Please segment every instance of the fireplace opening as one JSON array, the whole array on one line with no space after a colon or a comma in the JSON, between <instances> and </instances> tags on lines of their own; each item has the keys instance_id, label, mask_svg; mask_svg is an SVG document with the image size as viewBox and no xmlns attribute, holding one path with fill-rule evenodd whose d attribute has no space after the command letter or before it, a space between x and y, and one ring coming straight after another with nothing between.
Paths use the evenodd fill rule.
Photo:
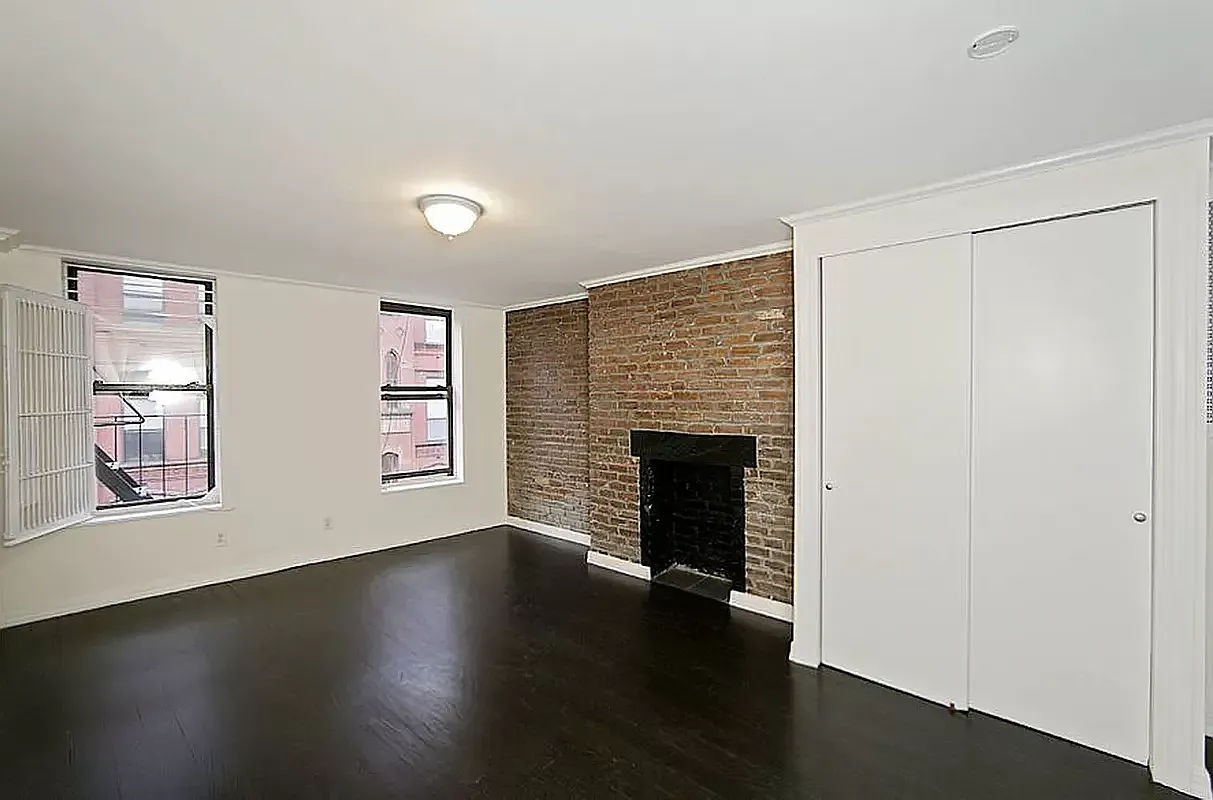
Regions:
<instances>
[{"instance_id":1,"label":"fireplace opening","mask_svg":"<svg viewBox=\"0 0 1213 800\"><path fill-rule=\"evenodd\" d=\"M729 590L745 591L745 466L756 466L756 445L754 437L680 434L648 431L632 431L632 454L640 457L640 538L642 563L649 566L655 581L727 601Z\"/></svg>"}]
</instances>

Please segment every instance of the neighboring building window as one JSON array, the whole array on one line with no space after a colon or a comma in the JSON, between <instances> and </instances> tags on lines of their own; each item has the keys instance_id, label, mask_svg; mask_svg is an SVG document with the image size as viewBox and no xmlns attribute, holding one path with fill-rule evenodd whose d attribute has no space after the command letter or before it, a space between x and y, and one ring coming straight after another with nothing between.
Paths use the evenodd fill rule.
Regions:
<instances>
[{"instance_id":1,"label":"neighboring building window","mask_svg":"<svg viewBox=\"0 0 1213 800\"><path fill-rule=\"evenodd\" d=\"M157 463L164 457L164 433L163 428L155 427L134 426L123 429L123 440L121 459L122 464L141 467L144 462Z\"/></svg>"},{"instance_id":2,"label":"neighboring building window","mask_svg":"<svg viewBox=\"0 0 1213 800\"><path fill-rule=\"evenodd\" d=\"M445 443L447 438L447 419L444 415L440 417L431 417L427 418L427 432L428 444L438 444Z\"/></svg>"},{"instance_id":3,"label":"neighboring building window","mask_svg":"<svg viewBox=\"0 0 1213 800\"><path fill-rule=\"evenodd\" d=\"M448 405L441 400L429 400L425 402L427 439L425 444L440 444L446 442L448 433L447 419ZM426 386L434 386L441 385L441 380L430 377L425 380Z\"/></svg>"},{"instance_id":4,"label":"neighboring building window","mask_svg":"<svg viewBox=\"0 0 1213 800\"><path fill-rule=\"evenodd\" d=\"M387 386L391 386L396 384L399 372L400 362L399 354L393 349L383 356L383 384Z\"/></svg>"},{"instance_id":5,"label":"neighboring building window","mask_svg":"<svg viewBox=\"0 0 1213 800\"><path fill-rule=\"evenodd\" d=\"M425 343L435 345L445 344L446 338L446 319L426 319L425 326Z\"/></svg>"},{"instance_id":6,"label":"neighboring building window","mask_svg":"<svg viewBox=\"0 0 1213 800\"><path fill-rule=\"evenodd\" d=\"M204 497L215 488L213 392L212 377L214 286L210 280L129 272L123 269L67 262L67 297L86 305L94 314L93 413L97 508L124 507Z\"/></svg>"},{"instance_id":7,"label":"neighboring building window","mask_svg":"<svg viewBox=\"0 0 1213 800\"><path fill-rule=\"evenodd\" d=\"M380 354L385 373L381 388L381 481L386 484L400 479L426 475L453 475L453 443L449 423L453 409L450 324L450 311L382 301L380 312Z\"/></svg>"},{"instance_id":8,"label":"neighboring building window","mask_svg":"<svg viewBox=\"0 0 1213 800\"><path fill-rule=\"evenodd\" d=\"M133 275L124 275L122 279L122 297L124 314L130 319L154 319L164 313L164 283L159 279Z\"/></svg>"}]
</instances>

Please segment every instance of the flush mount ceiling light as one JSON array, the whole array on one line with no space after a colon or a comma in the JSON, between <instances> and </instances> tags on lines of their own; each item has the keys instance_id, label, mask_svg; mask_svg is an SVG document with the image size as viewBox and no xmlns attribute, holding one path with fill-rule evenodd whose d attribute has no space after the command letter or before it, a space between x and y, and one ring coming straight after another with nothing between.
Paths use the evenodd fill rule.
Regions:
<instances>
[{"instance_id":1,"label":"flush mount ceiling light","mask_svg":"<svg viewBox=\"0 0 1213 800\"><path fill-rule=\"evenodd\" d=\"M969 57L975 59L986 59L994 57L1006 51L1021 36L1018 28L1011 26L1003 26L994 29L976 38L968 48Z\"/></svg>"},{"instance_id":2,"label":"flush mount ceiling light","mask_svg":"<svg viewBox=\"0 0 1213 800\"><path fill-rule=\"evenodd\" d=\"M460 196L444 194L422 196L418 201L418 205L430 227L451 239L470 230L483 212L482 206L474 201Z\"/></svg>"}]
</instances>

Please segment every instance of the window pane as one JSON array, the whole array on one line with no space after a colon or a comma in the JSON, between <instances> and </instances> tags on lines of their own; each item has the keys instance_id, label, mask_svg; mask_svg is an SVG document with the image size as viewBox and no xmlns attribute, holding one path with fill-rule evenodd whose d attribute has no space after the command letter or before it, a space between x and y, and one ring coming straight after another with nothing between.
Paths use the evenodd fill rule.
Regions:
<instances>
[{"instance_id":1,"label":"window pane","mask_svg":"<svg viewBox=\"0 0 1213 800\"><path fill-rule=\"evenodd\" d=\"M380 360L387 373L394 367L395 380L390 382L385 374L383 382L398 386L447 385L446 320L442 317L419 314L380 311ZM434 382L427 384L427 379Z\"/></svg>"},{"instance_id":2,"label":"window pane","mask_svg":"<svg viewBox=\"0 0 1213 800\"><path fill-rule=\"evenodd\" d=\"M409 456L412 444L412 425L414 404L404 401L381 401L381 417L380 421L381 439L381 475L413 469ZM389 457L395 455L394 459Z\"/></svg>"},{"instance_id":3,"label":"window pane","mask_svg":"<svg viewBox=\"0 0 1213 800\"><path fill-rule=\"evenodd\" d=\"M210 483L206 443L206 398L202 392L152 392L152 398L100 393L94 397L95 452L98 505L102 506L205 495Z\"/></svg>"},{"instance_id":4,"label":"window pane","mask_svg":"<svg viewBox=\"0 0 1213 800\"><path fill-rule=\"evenodd\" d=\"M434 401L418 400L390 400L381 402L380 428L381 432L381 475L407 473L450 468L445 417L431 423L427 416L427 403Z\"/></svg>"},{"instance_id":5,"label":"window pane","mask_svg":"<svg viewBox=\"0 0 1213 800\"><path fill-rule=\"evenodd\" d=\"M96 377L106 383L186 384L206 381L204 307L204 286L170 279L121 275L80 269L76 283L78 299L95 313L95 359Z\"/></svg>"}]
</instances>

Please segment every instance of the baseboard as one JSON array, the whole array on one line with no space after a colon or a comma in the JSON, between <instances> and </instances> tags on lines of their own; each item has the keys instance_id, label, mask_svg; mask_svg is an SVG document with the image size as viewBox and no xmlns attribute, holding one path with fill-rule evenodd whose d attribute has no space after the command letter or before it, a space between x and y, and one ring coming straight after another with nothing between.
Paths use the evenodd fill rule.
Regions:
<instances>
[{"instance_id":1,"label":"baseboard","mask_svg":"<svg viewBox=\"0 0 1213 800\"><path fill-rule=\"evenodd\" d=\"M508 516L505 524L535 533L585 546L590 546L590 535L543 523L512 516Z\"/></svg>"},{"instance_id":2,"label":"baseboard","mask_svg":"<svg viewBox=\"0 0 1213 800\"><path fill-rule=\"evenodd\" d=\"M1172 786L1171 788L1175 788L1201 800L1210 800L1213 796L1213 786L1210 781L1210 774L1203 763L1197 765L1194 771L1190 787L1186 788Z\"/></svg>"},{"instance_id":3,"label":"baseboard","mask_svg":"<svg viewBox=\"0 0 1213 800\"><path fill-rule=\"evenodd\" d=\"M815 648L810 648L805 645L799 644L797 639L793 638L789 651L789 661L798 665L813 668L819 668L821 665L819 654Z\"/></svg>"},{"instance_id":4,"label":"baseboard","mask_svg":"<svg viewBox=\"0 0 1213 800\"><path fill-rule=\"evenodd\" d=\"M741 609L790 623L793 621L793 608L791 604L737 591L730 591L729 605Z\"/></svg>"},{"instance_id":5,"label":"baseboard","mask_svg":"<svg viewBox=\"0 0 1213 800\"><path fill-rule=\"evenodd\" d=\"M588 550L586 560L589 565L605 568L636 578L647 581L651 580L651 572L649 567L592 550Z\"/></svg>"},{"instance_id":6,"label":"baseboard","mask_svg":"<svg viewBox=\"0 0 1213 800\"><path fill-rule=\"evenodd\" d=\"M299 560L279 565L262 566L246 570L237 570L226 575L191 578L168 585L147 587L127 592L118 598L111 595L77 599L58 608L19 613L11 617L0 618L0 629L35 623L46 620L193 590L204 587L234 582L324 563L362 556L393 549L409 547L443 539L489 530L496 526L430 535L406 543L379 545L354 550L349 552Z\"/></svg>"}]
</instances>

